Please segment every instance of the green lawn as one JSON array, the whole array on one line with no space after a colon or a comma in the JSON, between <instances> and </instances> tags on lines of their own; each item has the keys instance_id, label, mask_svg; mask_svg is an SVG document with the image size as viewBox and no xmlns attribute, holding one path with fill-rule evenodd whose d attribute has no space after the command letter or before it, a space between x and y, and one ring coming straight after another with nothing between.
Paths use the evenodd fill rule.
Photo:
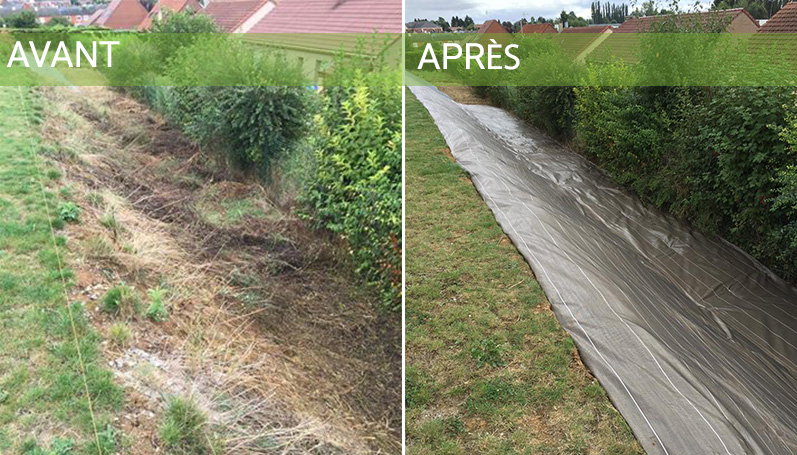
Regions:
<instances>
[{"instance_id":1,"label":"green lawn","mask_svg":"<svg viewBox=\"0 0 797 455\"><path fill-rule=\"evenodd\" d=\"M0 454L47 455L109 454L115 451L120 436L109 425L111 413L122 406L122 393L114 384L110 373L103 368L98 348L99 338L86 321L81 304L67 301L72 275L66 266L61 267L62 250L68 240L58 232L64 226L58 211L69 198L69 190L61 184L59 172L42 156L33 156L38 150L38 125L43 108L30 88L0 87ZM87 390L93 406L93 418L90 410Z\"/></svg>"},{"instance_id":2,"label":"green lawn","mask_svg":"<svg viewBox=\"0 0 797 455\"><path fill-rule=\"evenodd\" d=\"M445 154L445 142L424 107L407 90L406 113L406 256L407 370L406 389L408 454L628 454L643 453L624 420L610 403L601 385L587 373L578 358L574 343L559 324L531 270L502 231L462 169Z\"/></svg>"}]
</instances>

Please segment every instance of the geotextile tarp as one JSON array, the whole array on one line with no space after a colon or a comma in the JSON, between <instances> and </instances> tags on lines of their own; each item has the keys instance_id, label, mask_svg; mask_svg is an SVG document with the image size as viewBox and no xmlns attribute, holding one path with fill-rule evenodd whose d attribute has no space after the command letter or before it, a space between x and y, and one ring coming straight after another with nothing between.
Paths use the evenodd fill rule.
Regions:
<instances>
[{"instance_id":1,"label":"geotextile tarp","mask_svg":"<svg viewBox=\"0 0 797 455\"><path fill-rule=\"evenodd\" d=\"M702 235L674 218L648 206L610 180L598 167L506 112L495 107L458 104L433 87L411 86L411 90L430 112L458 163L469 173L474 184L504 230L532 268L562 325L571 334L587 367L594 373L648 454L792 454L797 453L797 290L739 249L721 239Z\"/></svg>"}]
</instances>

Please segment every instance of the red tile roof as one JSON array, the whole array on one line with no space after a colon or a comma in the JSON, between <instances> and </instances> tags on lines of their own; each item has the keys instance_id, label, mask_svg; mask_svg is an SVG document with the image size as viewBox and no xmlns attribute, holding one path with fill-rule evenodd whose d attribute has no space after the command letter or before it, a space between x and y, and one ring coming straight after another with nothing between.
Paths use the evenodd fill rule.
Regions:
<instances>
[{"instance_id":1,"label":"red tile roof","mask_svg":"<svg viewBox=\"0 0 797 455\"><path fill-rule=\"evenodd\" d=\"M219 28L226 32L232 33L249 18L259 10L268 4L268 0L224 0L222 1L211 1L202 12L212 17Z\"/></svg>"},{"instance_id":2,"label":"red tile roof","mask_svg":"<svg viewBox=\"0 0 797 455\"><path fill-rule=\"evenodd\" d=\"M758 22L744 8L733 8L735 9L720 10L692 13L687 13L676 15L669 15L647 16L638 18L632 17L627 18L615 31L617 33L629 33L650 32L656 23L661 23L671 18L675 17L677 21L688 24L694 21L698 21L702 24L708 24L712 21L721 20L727 20L729 26L732 21L741 15L745 15L757 26Z\"/></svg>"},{"instance_id":3,"label":"red tile roof","mask_svg":"<svg viewBox=\"0 0 797 455\"><path fill-rule=\"evenodd\" d=\"M540 33L557 33L557 31L551 23L544 23L542 24L525 24L521 29L521 33L527 34Z\"/></svg>"},{"instance_id":4,"label":"red tile roof","mask_svg":"<svg viewBox=\"0 0 797 455\"><path fill-rule=\"evenodd\" d=\"M486 20L481 26L478 31L478 33L508 33L506 29L496 20Z\"/></svg>"},{"instance_id":5,"label":"red tile roof","mask_svg":"<svg viewBox=\"0 0 797 455\"><path fill-rule=\"evenodd\" d=\"M199 11L201 8L198 0L159 0L139 26L139 29L144 30L150 28L153 21L162 13L167 11L178 12L191 8L194 11Z\"/></svg>"},{"instance_id":6,"label":"red tile roof","mask_svg":"<svg viewBox=\"0 0 797 455\"><path fill-rule=\"evenodd\" d=\"M252 28L249 33L371 33L376 32L402 33L404 28L402 21L402 2L395 0L281 0L276 7Z\"/></svg>"},{"instance_id":7,"label":"red tile roof","mask_svg":"<svg viewBox=\"0 0 797 455\"><path fill-rule=\"evenodd\" d=\"M790 2L784 6L758 30L758 33L797 33L797 2Z\"/></svg>"},{"instance_id":8,"label":"red tile roof","mask_svg":"<svg viewBox=\"0 0 797 455\"><path fill-rule=\"evenodd\" d=\"M137 0L112 0L100 14L92 20L91 25L95 25L120 30L132 30L137 29L148 13L145 7Z\"/></svg>"},{"instance_id":9,"label":"red tile roof","mask_svg":"<svg viewBox=\"0 0 797 455\"><path fill-rule=\"evenodd\" d=\"M576 27L570 27L562 29L562 33L602 33L612 28L612 27L607 25L608 26L598 26Z\"/></svg>"}]
</instances>

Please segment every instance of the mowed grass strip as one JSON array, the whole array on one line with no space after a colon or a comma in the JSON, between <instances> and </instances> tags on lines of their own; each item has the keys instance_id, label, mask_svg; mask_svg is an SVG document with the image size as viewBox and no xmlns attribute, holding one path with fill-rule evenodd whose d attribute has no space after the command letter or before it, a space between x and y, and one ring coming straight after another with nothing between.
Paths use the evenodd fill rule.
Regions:
<instances>
[{"instance_id":1,"label":"mowed grass strip","mask_svg":"<svg viewBox=\"0 0 797 455\"><path fill-rule=\"evenodd\" d=\"M38 125L43 108L30 88L0 87L0 453L31 455L71 455L116 453L121 435L110 426L113 412L121 407L122 393L113 383L111 373L103 368L98 348L99 339L88 323L81 304L66 301L56 247L63 259L67 241L60 231L64 226L63 218L72 220L71 216L59 216L58 208L60 204L65 214L76 211L68 203L69 189L61 184L60 172L43 158L33 159L31 151L38 152ZM78 346L85 364L85 379L93 401L98 427L95 433L84 385L84 374L79 361ZM72 273L66 268L62 275L71 283ZM56 229L55 245L51 233L50 218ZM40 176L45 187L45 196L41 192ZM77 336L73 332L73 319Z\"/></svg>"},{"instance_id":2,"label":"mowed grass strip","mask_svg":"<svg viewBox=\"0 0 797 455\"><path fill-rule=\"evenodd\" d=\"M568 334L561 328L531 270L503 232L463 170L447 155L445 142L425 108L407 90L406 105L406 328L406 390L408 454L631 454L644 453L623 419L610 403L601 385L586 371Z\"/></svg>"}]
</instances>

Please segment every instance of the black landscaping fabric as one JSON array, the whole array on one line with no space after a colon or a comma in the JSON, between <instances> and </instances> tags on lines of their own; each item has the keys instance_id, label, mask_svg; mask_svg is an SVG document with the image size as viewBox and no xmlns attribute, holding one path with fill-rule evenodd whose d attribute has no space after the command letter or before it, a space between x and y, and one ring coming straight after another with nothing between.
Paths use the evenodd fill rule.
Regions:
<instances>
[{"instance_id":1,"label":"black landscaping fabric","mask_svg":"<svg viewBox=\"0 0 797 455\"><path fill-rule=\"evenodd\" d=\"M797 453L797 290L742 251L720 239L703 236L677 220L650 207L614 183L598 167L499 108L458 104L433 87L414 86L410 88L431 114L458 163L470 174L472 181L502 227L534 271L563 327L572 335L582 357L649 454L792 454Z\"/></svg>"}]
</instances>

